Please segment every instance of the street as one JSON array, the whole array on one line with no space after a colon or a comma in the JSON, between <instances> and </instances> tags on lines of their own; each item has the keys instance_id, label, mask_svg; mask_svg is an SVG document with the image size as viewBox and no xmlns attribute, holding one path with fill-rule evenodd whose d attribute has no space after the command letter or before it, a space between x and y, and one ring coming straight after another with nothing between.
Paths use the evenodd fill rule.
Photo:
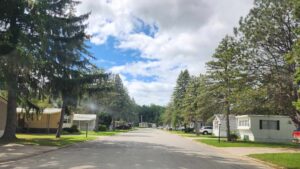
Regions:
<instances>
[{"instance_id":1,"label":"street","mask_svg":"<svg viewBox=\"0 0 300 169\"><path fill-rule=\"evenodd\" d=\"M268 167L251 160L226 153L219 150L167 132L155 129L140 129L122 134L84 143L74 145L54 151L14 162L0 164L0 168L30 169L35 168L87 169L93 168L106 169L222 169L237 169L268 168Z\"/></svg>"}]
</instances>

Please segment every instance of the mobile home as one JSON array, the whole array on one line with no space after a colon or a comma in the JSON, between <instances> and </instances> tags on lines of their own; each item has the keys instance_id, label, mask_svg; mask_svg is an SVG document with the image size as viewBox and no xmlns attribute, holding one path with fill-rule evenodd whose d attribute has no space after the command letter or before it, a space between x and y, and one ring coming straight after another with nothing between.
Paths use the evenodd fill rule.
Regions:
<instances>
[{"instance_id":1,"label":"mobile home","mask_svg":"<svg viewBox=\"0 0 300 169\"><path fill-rule=\"evenodd\" d=\"M218 136L225 137L227 136L227 128L226 116L223 114L216 114L214 119L213 122L213 130L212 132L214 136ZM236 117L234 115L230 115L229 118L229 123L231 132L237 132Z\"/></svg>"},{"instance_id":2,"label":"mobile home","mask_svg":"<svg viewBox=\"0 0 300 169\"><path fill-rule=\"evenodd\" d=\"M46 132L48 133L53 132L51 133L56 132L58 125L58 124L60 120L61 108L45 108L42 113L38 114L35 114L33 111L29 112L30 116L31 117L26 117L25 110L22 108L17 108L17 112L18 116L17 115L18 124L18 128L24 130L31 132L35 132L42 133Z\"/></svg>"},{"instance_id":3,"label":"mobile home","mask_svg":"<svg viewBox=\"0 0 300 169\"><path fill-rule=\"evenodd\" d=\"M238 126L237 128L241 139L245 140L263 142L291 142L292 140L292 133L296 128L292 121L291 120L288 116L270 115L244 115L240 116L237 116L237 122Z\"/></svg>"},{"instance_id":4,"label":"mobile home","mask_svg":"<svg viewBox=\"0 0 300 169\"><path fill-rule=\"evenodd\" d=\"M79 130L84 130L88 129L89 130L95 130L96 128L96 121L97 117L96 114L74 114L73 116L73 120L72 124L77 126Z\"/></svg>"}]
</instances>

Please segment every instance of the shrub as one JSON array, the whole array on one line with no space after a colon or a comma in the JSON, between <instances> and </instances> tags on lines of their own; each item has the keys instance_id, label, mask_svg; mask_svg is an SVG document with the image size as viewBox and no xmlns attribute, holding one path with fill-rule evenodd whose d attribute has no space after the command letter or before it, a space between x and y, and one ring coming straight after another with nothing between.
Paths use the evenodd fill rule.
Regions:
<instances>
[{"instance_id":1,"label":"shrub","mask_svg":"<svg viewBox=\"0 0 300 169\"><path fill-rule=\"evenodd\" d=\"M231 141L237 141L237 140L239 137L237 134L233 133L229 135L231 136L230 137Z\"/></svg>"},{"instance_id":2,"label":"shrub","mask_svg":"<svg viewBox=\"0 0 300 169\"><path fill-rule=\"evenodd\" d=\"M186 133L190 133L194 132L194 128L188 128L190 127L184 129L185 134Z\"/></svg>"},{"instance_id":3,"label":"shrub","mask_svg":"<svg viewBox=\"0 0 300 169\"><path fill-rule=\"evenodd\" d=\"M73 125L69 128L63 128L63 133L71 134L75 133L79 133L79 131L76 125Z\"/></svg>"},{"instance_id":4,"label":"shrub","mask_svg":"<svg viewBox=\"0 0 300 169\"><path fill-rule=\"evenodd\" d=\"M107 131L108 129L106 125L99 125L98 130L99 131Z\"/></svg>"},{"instance_id":5,"label":"shrub","mask_svg":"<svg viewBox=\"0 0 300 169\"><path fill-rule=\"evenodd\" d=\"M79 130L77 126L76 125L72 125L71 127L71 131L74 133L79 132Z\"/></svg>"},{"instance_id":6,"label":"shrub","mask_svg":"<svg viewBox=\"0 0 300 169\"><path fill-rule=\"evenodd\" d=\"M117 129L121 129L126 130L131 129L131 125L127 124L128 125L120 125L115 128Z\"/></svg>"}]
</instances>

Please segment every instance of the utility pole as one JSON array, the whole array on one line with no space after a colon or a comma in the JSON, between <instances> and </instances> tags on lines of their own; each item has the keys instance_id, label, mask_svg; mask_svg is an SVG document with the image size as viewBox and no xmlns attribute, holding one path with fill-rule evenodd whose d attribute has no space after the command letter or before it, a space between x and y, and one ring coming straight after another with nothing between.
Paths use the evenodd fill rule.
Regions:
<instances>
[{"instance_id":1,"label":"utility pole","mask_svg":"<svg viewBox=\"0 0 300 169\"><path fill-rule=\"evenodd\" d=\"M221 138L220 140L221 135L220 137L221 131L220 132L221 128L221 123L218 124L219 131L217 132L219 132L218 136L218 140L219 144L220 142Z\"/></svg>"},{"instance_id":2,"label":"utility pole","mask_svg":"<svg viewBox=\"0 0 300 169\"><path fill-rule=\"evenodd\" d=\"M86 122L86 139L88 136L88 122Z\"/></svg>"}]
</instances>

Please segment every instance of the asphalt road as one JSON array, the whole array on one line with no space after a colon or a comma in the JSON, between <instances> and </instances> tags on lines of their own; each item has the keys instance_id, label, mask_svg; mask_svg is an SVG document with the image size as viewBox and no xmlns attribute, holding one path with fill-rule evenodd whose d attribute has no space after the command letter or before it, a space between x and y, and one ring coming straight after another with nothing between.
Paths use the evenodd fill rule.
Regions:
<instances>
[{"instance_id":1,"label":"asphalt road","mask_svg":"<svg viewBox=\"0 0 300 169\"><path fill-rule=\"evenodd\" d=\"M159 130L153 129L139 129L134 131L102 139L75 145L48 153L6 164L0 164L0 168L31 169L35 168L72 169L91 169L95 168L104 169L252 169L261 168L266 169L268 167L251 160L244 158L228 154L217 149L197 143L191 140Z\"/></svg>"}]
</instances>

